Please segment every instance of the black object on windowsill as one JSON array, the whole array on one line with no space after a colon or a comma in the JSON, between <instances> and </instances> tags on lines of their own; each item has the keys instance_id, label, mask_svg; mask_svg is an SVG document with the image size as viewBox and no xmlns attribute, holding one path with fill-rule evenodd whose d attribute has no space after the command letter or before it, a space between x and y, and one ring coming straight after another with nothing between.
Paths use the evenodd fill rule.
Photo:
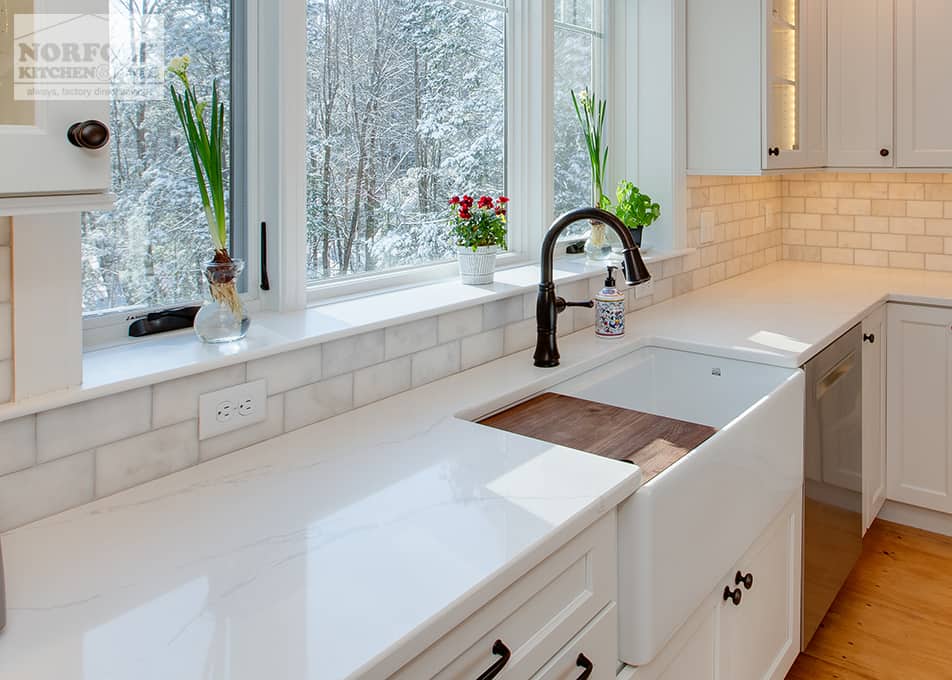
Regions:
<instances>
[{"instance_id":1,"label":"black object on windowsill","mask_svg":"<svg viewBox=\"0 0 952 680\"><path fill-rule=\"evenodd\" d=\"M198 305L149 313L145 318L137 320L130 324L128 333L130 337L142 337L150 335L193 327L195 317L200 308Z\"/></svg>"}]
</instances>

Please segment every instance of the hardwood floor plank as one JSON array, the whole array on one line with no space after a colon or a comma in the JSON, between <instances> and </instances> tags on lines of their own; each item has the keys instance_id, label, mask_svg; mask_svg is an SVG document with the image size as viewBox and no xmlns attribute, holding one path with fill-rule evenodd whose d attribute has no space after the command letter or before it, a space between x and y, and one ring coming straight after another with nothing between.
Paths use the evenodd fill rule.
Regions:
<instances>
[{"instance_id":1,"label":"hardwood floor plank","mask_svg":"<svg viewBox=\"0 0 952 680\"><path fill-rule=\"evenodd\" d=\"M952 538L878 520L870 529L864 541L863 554L805 653L801 654L788 676L792 680L828 680L949 680L952 676Z\"/></svg>"},{"instance_id":2,"label":"hardwood floor plank","mask_svg":"<svg viewBox=\"0 0 952 680\"><path fill-rule=\"evenodd\" d=\"M877 680L872 676L863 674L844 668L825 660L819 659L808 654L800 654L793 667L787 676L787 680Z\"/></svg>"}]
</instances>

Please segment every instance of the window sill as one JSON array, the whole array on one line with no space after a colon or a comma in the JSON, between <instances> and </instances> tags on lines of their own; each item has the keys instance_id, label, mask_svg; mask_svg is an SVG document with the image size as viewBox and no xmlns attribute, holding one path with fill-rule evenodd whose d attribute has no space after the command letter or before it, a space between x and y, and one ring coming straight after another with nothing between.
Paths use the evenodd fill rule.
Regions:
<instances>
[{"instance_id":1,"label":"window sill","mask_svg":"<svg viewBox=\"0 0 952 680\"><path fill-rule=\"evenodd\" d=\"M323 303L300 311L285 313L263 312L254 315L248 336L241 341L225 345L207 345L197 341L191 329L120 346L90 350L83 354L83 386L0 406L0 421L85 401L351 336L535 291L539 278L538 264L511 267L497 271L495 283L487 286L464 286L456 279ZM587 264L583 255L560 258L554 264L557 284L592 278L603 271L602 265ZM694 250L647 252L644 259L649 265L688 254Z\"/></svg>"}]
</instances>

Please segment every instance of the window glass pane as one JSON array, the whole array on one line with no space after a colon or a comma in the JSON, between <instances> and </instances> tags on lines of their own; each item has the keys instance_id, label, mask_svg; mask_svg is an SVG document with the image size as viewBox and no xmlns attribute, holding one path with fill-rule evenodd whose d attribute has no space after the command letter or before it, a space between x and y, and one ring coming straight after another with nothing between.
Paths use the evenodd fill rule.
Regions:
<instances>
[{"instance_id":1,"label":"window glass pane","mask_svg":"<svg viewBox=\"0 0 952 680\"><path fill-rule=\"evenodd\" d=\"M114 211L84 214L82 222L82 253L84 313L124 307L168 305L202 299L201 264L210 258L212 248L190 158L175 111L166 89L166 97L151 101L115 100L111 103L112 190L118 195ZM210 95L212 78L218 78L220 94L226 101L230 98L231 6L230 0L167 0L145 4L135 0L112 0L110 7L110 28L115 43L117 34L134 38L143 24L142 7L163 15L165 24L165 56L160 63L184 53L191 56L190 78L198 87L200 99ZM111 66L114 76L136 67L115 50ZM230 173L226 172L226 188L230 185Z\"/></svg>"},{"instance_id":2,"label":"window glass pane","mask_svg":"<svg viewBox=\"0 0 952 680\"><path fill-rule=\"evenodd\" d=\"M593 85L594 37L589 33L557 27L555 34L554 100L554 211L556 215L572 209L591 205L591 172L584 140L571 98L570 91L592 90ZM583 233L588 229L583 223L572 225L566 233L574 236ZM596 96L603 97L602 93L596 91Z\"/></svg>"},{"instance_id":3,"label":"window glass pane","mask_svg":"<svg viewBox=\"0 0 952 680\"><path fill-rule=\"evenodd\" d=\"M448 260L454 254L446 223L448 197L460 193L497 195L505 190L505 9L459 0L308 0L308 125L307 264L312 281Z\"/></svg>"},{"instance_id":4,"label":"window glass pane","mask_svg":"<svg viewBox=\"0 0 952 680\"><path fill-rule=\"evenodd\" d=\"M555 21L583 28L590 29L594 28L593 7L593 0L555 0Z\"/></svg>"}]
</instances>

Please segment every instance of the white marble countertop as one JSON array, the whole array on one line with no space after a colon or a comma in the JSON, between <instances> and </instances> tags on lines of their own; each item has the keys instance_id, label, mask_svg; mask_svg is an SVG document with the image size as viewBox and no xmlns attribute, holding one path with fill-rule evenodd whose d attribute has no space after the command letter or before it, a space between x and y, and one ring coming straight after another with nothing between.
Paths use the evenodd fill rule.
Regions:
<instances>
[{"instance_id":1,"label":"white marble countertop","mask_svg":"<svg viewBox=\"0 0 952 680\"><path fill-rule=\"evenodd\" d=\"M952 306L952 275L786 262L770 266L630 315L626 340L601 340L584 331L560 340L564 366L554 370L534 369L527 351L19 529L3 536L8 584L9 627L0 637L0 680L154 680L383 677L420 652L602 514L636 490L641 478L637 468L479 426L457 418L511 403L640 346L652 344L797 367L885 300Z\"/></svg>"},{"instance_id":2,"label":"white marble countertop","mask_svg":"<svg viewBox=\"0 0 952 680\"><path fill-rule=\"evenodd\" d=\"M636 467L487 428L455 417L457 410L513 398L502 392L538 389L589 364L548 371L533 368L522 354L464 373L4 534L9 616L6 631L0 634L0 680L222 680L376 678L392 673L637 489L642 475Z\"/></svg>"},{"instance_id":3,"label":"white marble countertop","mask_svg":"<svg viewBox=\"0 0 952 680\"><path fill-rule=\"evenodd\" d=\"M629 320L629 332L648 343L788 367L799 367L834 340L864 318L875 307L887 301L952 307L952 273L933 272L791 262L779 262L674 299L636 313Z\"/></svg>"}]
</instances>

